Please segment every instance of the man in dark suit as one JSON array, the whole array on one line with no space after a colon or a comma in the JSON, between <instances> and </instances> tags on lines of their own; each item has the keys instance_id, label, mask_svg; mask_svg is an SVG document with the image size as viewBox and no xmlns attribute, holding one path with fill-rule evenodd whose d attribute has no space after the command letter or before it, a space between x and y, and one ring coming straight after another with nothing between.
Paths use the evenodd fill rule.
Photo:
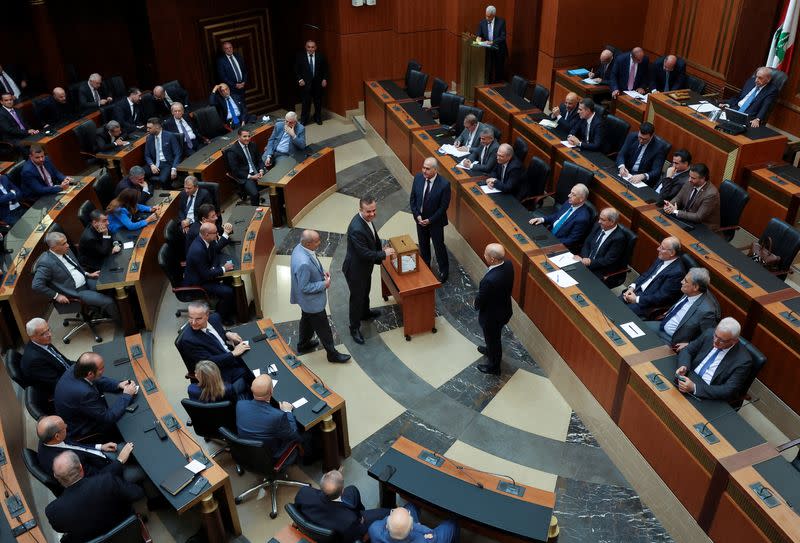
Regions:
<instances>
[{"instance_id":1,"label":"man in dark suit","mask_svg":"<svg viewBox=\"0 0 800 543\"><path fill-rule=\"evenodd\" d=\"M60 172L45 154L43 148L39 145L31 145L29 152L29 158L23 166L21 173L22 190L24 195L29 198L38 198L45 195L58 193L67 189L72 178L67 176Z\"/></svg>"},{"instance_id":2,"label":"man in dark suit","mask_svg":"<svg viewBox=\"0 0 800 543\"><path fill-rule=\"evenodd\" d=\"M141 487L122 478L123 464L119 462L112 462L99 473L91 477L86 477L80 461L75 452L68 450L57 456L53 463L53 474L65 489L62 495L47 505L45 514L54 530L66 534L60 539L65 543L76 543L88 541L109 531L133 513L132 504L145 496Z\"/></svg>"},{"instance_id":3,"label":"man in dark suit","mask_svg":"<svg viewBox=\"0 0 800 543\"><path fill-rule=\"evenodd\" d=\"M469 156L462 160L462 166L469 168L471 172L477 175L485 175L494 172L497 164L497 152L499 148L499 144L495 141L493 129L487 126L480 132L480 142L478 146Z\"/></svg>"},{"instance_id":4,"label":"man in dark suit","mask_svg":"<svg viewBox=\"0 0 800 543\"><path fill-rule=\"evenodd\" d=\"M463 129L459 136L454 141L454 145L460 152L473 152L478 149L479 143L479 136L483 129L487 128L487 125L480 123L475 115L471 113L465 116L463 123Z\"/></svg>"},{"instance_id":5,"label":"man in dark suit","mask_svg":"<svg viewBox=\"0 0 800 543\"><path fill-rule=\"evenodd\" d=\"M244 189L250 198L250 204L257 207L260 203L258 182L265 173L265 165L258 151L255 143L251 141L251 131L242 127L238 131L238 141L232 145L225 151L225 155L229 172Z\"/></svg>"},{"instance_id":6,"label":"man in dark suit","mask_svg":"<svg viewBox=\"0 0 800 543\"><path fill-rule=\"evenodd\" d=\"M619 270L628 264L625 262L627 241L625 236L618 227L619 213L615 208L604 208L599 214L598 221L587 236L580 253L574 256L574 260L579 260L597 276L602 279L605 274Z\"/></svg>"},{"instance_id":7,"label":"man in dark suit","mask_svg":"<svg viewBox=\"0 0 800 543\"><path fill-rule=\"evenodd\" d=\"M81 236L79 244L79 261L82 267L90 273L98 271L102 268L103 264L108 257L121 251L121 245L113 243L111 234L108 229L109 222L107 214L101 210L96 209L91 212L91 223L87 225Z\"/></svg>"},{"instance_id":8,"label":"man in dark suit","mask_svg":"<svg viewBox=\"0 0 800 543\"><path fill-rule=\"evenodd\" d=\"M706 330L714 328L719 320L721 311L718 302L708 288L710 278L708 270L699 267L689 269L681 284L681 291L683 295L665 314L661 321L647 321L646 323L653 329L669 344L679 351L691 341L697 338Z\"/></svg>"},{"instance_id":9,"label":"man in dark suit","mask_svg":"<svg viewBox=\"0 0 800 543\"><path fill-rule=\"evenodd\" d=\"M575 92L570 92L566 95L564 103L560 104L557 108L553 108L551 112L551 118L557 121L558 125L565 128L569 133L574 129L581 120L578 107L579 101L579 97Z\"/></svg>"},{"instance_id":10,"label":"man in dark suit","mask_svg":"<svg viewBox=\"0 0 800 543\"><path fill-rule=\"evenodd\" d=\"M161 120L155 116L147 120L147 128L148 134L145 145L145 161L150 171L150 179L163 187L168 181L177 179L177 167L183 156L182 145L175 134L162 129Z\"/></svg>"},{"instance_id":11,"label":"man in dark suit","mask_svg":"<svg viewBox=\"0 0 800 543\"><path fill-rule=\"evenodd\" d=\"M415 220L420 252L423 261L430 267L431 261L431 251L430 246L432 240L438 265L440 279L442 283L447 281L449 274L449 260L444 241L444 228L448 223L447 210L449 206L451 195L450 185L448 181L438 176L438 163L434 157L428 157L423 161L422 172L414 176L410 197L410 209Z\"/></svg>"},{"instance_id":12,"label":"man in dark suit","mask_svg":"<svg viewBox=\"0 0 800 543\"><path fill-rule=\"evenodd\" d=\"M754 76L747 80L739 95L731 98L720 107L729 107L747 114L750 118L750 125L757 128L762 123L766 123L772 103L778 96L778 88L771 83L772 77L772 69L768 67L760 67Z\"/></svg>"},{"instance_id":13,"label":"man in dark suit","mask_svg":"<svg viewBox=\"0 0 800 543\"><path fill-rule=\"evenodd\" d=\"M589 190L585 185L578 183L572 187L567 200L556 212L544 217L536 217L529 220L529 224L538 225L543 224L551 229L552 233L573 252L579 251L582 246L591 227L591 213L588 206L584 205L589 195Z\"/></svg>"},{"instance_id":14,"label":"man in dark suit","mask_svg":"<svg viewBox=\"0 0 800 543\"><path fill-rule=\"evenodd\" d=\"M141 100L142 94L140 90L134 86L128 89L127 98L116 103L113 109L113 119L119 122L123 130L127 133L131 133L143 129L145 122L145 118L141 110Z\"/></svg>"},{"instance_id":15,"label":"man in dark suit","mask_svg":"<svg viewBox=\"0 0 800 543\"><path fill-rule=\"evenodd\" d=\"M0 92L5 92L10 93L14 96L16 100L24 100L27 95L28 83L26 78L21 71L11 69L7 66L0 65Z\"/></svg>"},{"instance_id":16,"label":"man in dark suit","mask_svg":"<svg viewBox=\"0 0 800 543\"><path fill-rule=\"evenodd\" d=\"M706 165L701 163L696 163L689 168L689 178L672 201L665 201L663 209L666 213L675 215L676 218L686 222L703 224L713 230L717 230L720 225L720 198L718 190L709 180L709 171Z\"/></svg>"},{"instance_id":17,"label":"man in dark suit","mask_svg":"<svg viewBox=\"0 0 800 543\"><path fill-rule=\"evenodd\" d=\"M119 436L115 423L125 414L125 409L133 400L140 387L133 381L115 381L103 376L105 365L103 357L97 353L87 352L81 355L73 367L63 373L55 387L54 400L56 413L65 421L69 428L68 438L79 441L91 435L99 434L98 441L117 441ZM108 406L103 394L120 393L120 397L112 405Z\"/></svg>"},{"instance_id":18,"label":"man in dark suit","mask_svg":"<svg viewBox=\"0 0 800 543\"><path fill-rule=\"evenodd\" d=\"M622 92L629 90L634 90L642 94L646 93L648 85L649 73L649 60L641 47L635 47L630 52L619 55L614 59L611 77L609 81L612 92L612 97L615 98Z\"/></svg>"},{"instance_id":19,"label":"man in dark suit","mask_svg":"<svg viewBox=\"0 0 800 543\"><path fill-rule=\"evenodd\" d=\"M178 218L184 231L195 221L199 222L200 216L198 212L199 208L205 204L209 204L213 206L211 195L208 190L199 187L197 178L191 175L184 178L184 189L180 194L178 198Z\"/></svg>"},{"instance_id":20,"label":"man in dark suit","mask_svg":"<svg viewBox=\"0 0 800 543\"><path fill-rule=\"evenodd\" d=\"M588 75L588 78L592 79L598 84L609 85L613 67L614 55L612 51L608 49L604 49L601 53L598 64L594 67L593 67Z\"/></svg>"},{"instance_id":21,"label":"man in dark suit","mask_svg":"<svg viewBox=\"0 0 800 543\"><path fill-rule=\"evenodd\" d=\"M156 109L157 116L163 117L169 115L173 104L180 103L184 108L188 108L188 96L185 90L179 87L172 87L169 92L163 86L159 85L153 88L152 95Z\"/></svg>"},{"instance_id":22,"label":"man in dark suit","mask_svg":"<svg viewBox=\"0 0 800 543\"><path fill-rule=\"evenodd\" d=\"M53 88L52 94L40 103L38 110L38 116L41 123L45 128L67 122L77 117L77 115L70 104L67 99L66 91L60 87Z\"/></svg>"},{"instance_id":23,"label":"man in dark suit","mask_svg":"<svg viewBox=\"0 0 800 543\"><path fill-rule=\"evenodd\" d=\"M120 123L114 120L112 120L96 130L96 147L98 152L109 152L113 153L117 151L119 147L127 145L126 136L122 131Z\"/></svg>"},{"instance_id":24,"label":"man in dark suit","mask_svg":"<svg viewBox=\"0 0 800 543\"><path fill-rule=\"evenodd\" d=\"M207 303L203 301L196 301L188 304L188 327L184 329L178 343L178 347L182 356L187 363L189 371L194 371L194 365L201 360L209 360L213 362L219 367L223 380L228 383L232 383L239 379L245 379L248 384L253 381L253 375L241 357L250 347L248 343L243 341L239 334L224 329L222 321L218 313L210 314L210 309ZM228 342L234 345L232 349L228 346Z\"/></svg>"},{"instance_id":25,"label":"man in dark suit","mask_svg":"<svg viewBox=\"0 0 800 543\"><path fill-rule=\"evenodd\" d=\"M305 135L305 128L302 123L298 122L296 113L292 111L286 113L284 120L276 122L274 129L268 141L262 157L263 162L266 167L270 167L278 162L284 157L301 153L305 150L306 146Z\"/></svg>"},{"instance_id":26,"label":"man in dark suit","mask_svg":"<svg viewBox=\"0 0 800 543\"><path fill-rule=\"evenodd\" d=\"M511 194L521 201L526 195L527 188L524 182L524 169L522 164L514 155L513 147L506 143L499 145L496 155L497 162L494 170L486 180L486 185L502 192Z\"/></svg>"},{"instance_id":27,"label":"man in dark suit","mask_svg":"<svg viewBox=\"0 0 800 543\"><path fill-rule=\"evenodd\" d=\"M30 135L38 134L38 130L33 129L28 127L19 111L14 106L14 95L10 93L2 93L0 96L0 103L2 103L2 107L0 107L0 140L12 143L16 147L19 152L22 148L20 141Z\"/></svg>"},{"instance_id":28,"label":"man in dark suit","mask_svg":"<svg viewBox=\"0 0 800 543\"><path fill-rule=\"evenodd\" d=\"M119 195L123 190L132 189L136 190L139 194L138 202L142 204L146 203L152 195L153 189L146 180L146 173L143 167L137 165L130 168L128 175L119 182L115 188L115 197Z\"/></svg>"},{"instance_id":29,"label":"man in dark suit","mask_svg":"<svg viewBox=\"0 0 800 543\"><path fill-rule=\"evenodd\" d=\"M318 125L322 125L322 97L324 90L327 86L328 72L328 66L326 58L321 54L317 52L317 44L312 40L308 40L305 44L305 51L297 54L294 66L297 84L300 86L302 105L301 124L306 125L310 117L312 100L314 107L314 120Z\"/></svg>"},{"instance_id":30,"label":"man in dark suit","mask_svg":"<svg viewBox=\"0 0 800 543\"><path fill-rule=\"evenodd\" d=\"M184 284L194 286L201 286L210 294L218 298L217 310L225 322L232 322L234 315L235 304L234 295L232 287L220 281L225 272L232 270L234 266L231 260L220 263L221 258L217 237L217 226L212 223L204 223L200 226L199 237L192 242L187 251Z\"/></svg>"},{"instance_id":31,"label":"man in dark suit","mask_svg":"<svg viewBox=\"0 0 800 543\"><path fill-rule=\"evenodd\" d=\"M666 92L674 90L687 88L684 59L678 57L674 55L669 55L657 59L652 66L649 83L652 91L659 92Z\"/></svg>"},{"instance_id":32,"label":"man in dark suit","mask_svg":"<svg viewBox=\"0 0 800 543\"><path fill-rule=\"evenodd\" d=\"M656 139L654 134L655 128L652 123L645 121L640 126L638 133L629 133L618 155L616 162L620 175L632 183L647 182L660 178L666 154L669 149L664 145L660 139Z\"/></svg>"},{"instance_id":33,"label":"man in dark suit","mask_svg":"<svg viewBox=\"0 0 800 543\"><path fill-rule=\"evenodd\" d=\"M351 541L361 540L367 532L372 522L384 518L390 513L390 509L384 508L365 510L358 488L352 485L345 487L342 473L336 469L324 474L320 482L320 490L310 487L302 487L295 496L295 504L300 510L303 516L315 524L338 532L341 536L343 541Z\"/></svg>"},{"instance_id":34,"label":"man in dark suit","mask_svg":"<svg viewBox=\"0 0 800 543\"><path fill-rule=\"evenodd\" d=\"M753 360L744 345L739 342L741 326L734 318L726 317L720 321L714 330L707 330L699 337L691 342L678 353L676 373L680 392L691 394L698 398L734 402L740 401L746 392L753 366Z\"/></svg>"},{"instance_id":35,"label":"man in dark suit","mask_svg":"<svg viewBox=\"0 0 800 543\"><path fill-rule=\"evenodd\" d=\"M78 91L79 97L79 110L83 116L97 110L101 107L111 103L113 99L105 89L102 83L102 78L100 74L94 73L89 78L86 84L81 84Z\"/></svg>"},{"instance_id":36,"label":"man in dark suit","mask_svg":"<svg viewBox=\"0 0 800 543\"><path fill-rule=\"evenodd\" d=\"M265 443L272 453L275 460L281 458L286 452L289 447L302 440L293 411L293 405L287 401L276 402L277 406L271 404L273 388L272 378L266 374L261 374L252 381L251 389L253 400L239 400L236 405L236 413L237 433L240 438L256 440Z\"/></svg>"},{"instance_id":37,"label":"man in dark suit","mask_svg":"<svg viewBox=\"0 0 800 543\"><path fill-rule=\"evenodd\" d=\"M247 109L242 95L236 95L232 94L229 85L222 83L215 86L212 90L209 100L209 105L215 107L220 118L229 128L233 129L238 128L247 122Z\"/></svg>"},{"instance_id":38,"label":"man in dark suit","mask_svg":"<svg viewBox=\"0 0 800 543\"><path fill-rule=\"evenodd\" d=\"M205 223L217 225L221 222L213 204L207 203L197 207L196 220L189 225L185 230L186 238L186 248L189 248L200 234L200 229ZM217 237L216 242L216 246L218 250L224 248L230 241L230 237L233 232L233 225L228 222L221 224L222 234Z\"/></svg>"},{"instance_id":39,"label":"man in dark suit","mask_svg":"<svg viewBox=\"0 0 800 543\"><path fill-rule=\"evenodd\" d=\"M496 8L493 6L487 6L485 14L485 19L481 20L478 27L476 39L487 43L491 46L486 53L486 60L485 75L486 83L492 83L504 80L504 68L505 60L508 55L508 50L506 40L506 24L505 20L496 16Z\"/></svg>"},{"instance_id":40,"label":"man in dark suit","mask_svg":"<svg viewBox=\"0 0 800 543\"><path fill-rule=\"evenodd\" d=\"M376 216L377 205L375 199L370 196L364 196L359 201L359 213L354 216L347 229L347 251L342 270L345 276L349 290L349 321L351 337L359 344L364 344L365 340L360 330L360 322L377 317L380 313L375 310L370 310L369 303L369 296L371 285L371 277L374 266L381 263L385 258L393 256L395 252L393 248L389 247L382 248L382 243L373 222Z\"/></svg>"},{"instance_id":41,"label":"man in dark suit","mask_svg":"<svg viewBox=\"0 0 800 543\"><path fill-rule=\"evenodd\" d=\"M227 84L230 89L231 93L243 99L244 98L248 75L246 67L241 55L235 52L231 42L227 41L222 44L223 54L218 57L217 62L217 78Z\"/></svg>"},{"instance_id":42,"label":"man in dark suit","mask_svg":"<svg viewBox=\"0 0 800 543\"><path fill-rule=\"evenodd\" d=\"M182 103L178 102L174 102L171 106L171 116L164 122L163 126L164 130L177 134L183 145L184 158L192 154L210 140L201 134L193 118L184 116L185 109Z\"/></svg>"},{"instance_id":43,"label":"man in dark suit","mask_svg":"<svg viewBox=\"0 0 800 543\"><path fill-rule=\"evenodd\" d=\"M659 195L658 206L663 206L665 201L671 201L675 198L689 178L689 170L691 163L691 154L685 149L678 149L672 153L672 164L658 181L651 179L649 183Z\"/></svg>"},{"instance_id":44,"label":"man in dark suit","mask_svg":"<svg viewBox=\"0 0 800 543\"><path fill-rule=\"evenodd\" d=\"M12 226L24 215L26 208L22 206L20 202L23 198L23 194L22 190L12 183L6 175L0 174L0 220L6 223L7 225Z\"/></svg>"},{"instance_id":45,"label":"man in dark suit","mask_svg":"<svg viewBox=\"0 0 800 543\"><path fill-rule=\"evenodd\" d=\"M674 237L667 237L659 245L657 249L658 256L654 263L630 285L622 293L620 297L634 313L643 318L647 317L651 310L673 304L678 299L681 289L681 281L685 273L683 265L678 257L681 249L680 241Z\"/></svg>"},{"instance_id":46,"label":"man in dark suit","mask_svg":"<svg viewBox=\"0 0 800 543\"><path fill-rule=\"evenodd\" d=\"M594 101L590 98L584 98L578 106L578 113L580 120L575 123L570 131L567 141L585 151L602 151L604 147L604 121L602 117L594 112L596 107Z\"/></svg>"},{"instance_id":47,"label":"man in dark suit","mask_svg":"<svg viewBox=\"0 0 800 543\"><path fill-rule=\"evenodd\" d=\"M485 345L479 346L478 351L487 357L487 364L477 365L480 372L491 374L500 375L501 371L502 349L501 336L503 326L508 323L512 315L511 294L514 281L514 270L510 261L506 261L504 248L499 244L493 243L486 246L484 253L484 259L488 266L488 270L480 282L479 290L474 303L474 308L479 311L478 320L484 335Z\"/></svg>"},{"instance_id":48,"label":"man in dark suit","mask_svg":"<svg viewBox=\"0 0 800 543\"><path fill-rule=\"evenodd\" d=\"M57 382L66 370L74 366L74 361L70 360L52 345L52 335L49 325L46 320L36 317L26 323L26 331L30 339L24 349L21 362L21 372L30 385L38 389L48 398L52 398Z\"/></svg>"},{"instance_id":49,"label":"man in dark suit","mask_svg":"<svg viewBox=\"0 0 800 543\"><path fill-rule=\"evenodd\" d=\"M394 508L386 518L373 522L368 531L370 543L458 543L460 535L460 528L456 521L452 519L445 520L433 529L420 523L419 509L410 501L403 506Z\"/></svg>"}]
</instances>

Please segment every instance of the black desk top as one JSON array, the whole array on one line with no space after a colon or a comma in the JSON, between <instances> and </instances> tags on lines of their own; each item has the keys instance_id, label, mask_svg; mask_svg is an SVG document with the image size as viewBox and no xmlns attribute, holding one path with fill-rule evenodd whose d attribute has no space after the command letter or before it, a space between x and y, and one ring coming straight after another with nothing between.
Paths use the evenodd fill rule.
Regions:
<instances>
[{"instance_id":1,"label":"black desk top","mask_svg":"<svg viewBox=\"0 0 800 543\"><path fill-rule=\"evenodd\" d=\"M795 184L796 185L800 185L800 169L790 164L783 164L785 165L773 166L767 167L770 171Z\"/></svg>"},{"instance_id":2,"label":"black desk top","mask_svg":"<svg viewBox=\"0 0 800 543\"><path fill-rule=\"evenodd\" d=\"M178 169L196 170L203 164L210 164L213 154L225 148L238 139L235 131L233 131L216 137L207 144L185 159L178 165ZM265 125L273 124L273 121L266 121L260 120L254 123L245 124L245 128L253 130Z\"/></svg>"},{"instance_id":3,"label":"black desk top","mask_svg":"<svg viewBox=\"0 0 800 543\"><path fill-rule=\"evenodd\" d=\"M306 160L307 156L305 152L295 151L290 155L281 157L279 161L261 177L258 184L273 183L277 183L285 176L296 166L305 160Z\"/></svg>"},{"instance_id":4,"label":"black desk top","mask_svg":"<svg viewBox=\"0 0 800 543\"><path fill-rule=\"evenodd\" d=\"M602 170L602 174L615 180L625 187L627 191L634 194L642 200L648 203L654 203L658 201L660 196L651 186L637 187L619 176L616 162L601 152L595 151L584 151L580 153ZM599 173L595 173L595 177L603 178Z\"/></svg>"},{"instance_id":5,"label":"black desk top","mask_svg":"<svg viewBox=\"0 0 800 543\"><path fill-rule=\"evenodd\" d=\"M556 245L562 243L545 226L539 225L532 225L528 222L534 215L521 204L514 195L505 193L494 193L489 195L491 199L495 202L516 225L525 234L540 248ZM480 182L481 185L485 185L485 182Z\"/></svg>"},{"instance_id":6,"label":"black desk top","mask_svg":"<svg viewBox=\"0 0 800 543\"><path fill-rule=\"evenodd\" d=\"M488 527L529 540L547 541L547 535L552 509L483 488L479 488L473 483L457 478L426 465L394 449L390 448L368 471L369 475L376 479L387 466L393 466L396 470L387 483L406 494L411 495L439 508Z\"/></svg>"},{"instance_id":7,"label":"black desk top","mask_svg":"<svg viewBox=\"0 0 800 543\"><path fill-rule=\"evenodd\" d=\"M377 82L383 87L383 88L391 97L399 100L402 99L408 99L410 98L406 91L393 81L391 80L381 80Z\"/></svg>"},{"instance_id":8,"label":"black desk top","mask_svg":"<svg viewBox=\"0 0 800 543\"><path fill-rule=\"evenodd\" d=\"M147 136L146 132L135 131L125 136L124 140L128 142L125 146L117 147L112 151L102 151L98 152L98 155L120 157L133 150L135 143Z\"/></svg>"},{"instance_id":9,"label":"black desk top","mask_svg":"<svg viewBox=\"0 0 800 543\"><path fill-rule=\"evenodd\" d=\"M771 487L781 495L795 512L800 512L798 508L800 504L800 472L796 469L781 456L753 465L754 469L766 480L761 483L768 487Z\"/></svg>"},{"instance_id":10,"label":"black desk top","mask_svg":"<svg viewBox=\"0 0 800 543\"><path fill-rule=\"evenodd\" d=\"M434 141L440 145L449 144L453 144L456 136L443 126L439 126L441 127L425 130L424 132L431 137Z\"/></svg>"},{"instance_id":11,"label":"black desk top","mask_svg":"<svg viewBox=\"0 0 800 543\"><path fill-rule=\"evenodd\" d=\"M15 543L16 539L13 535L11 529L5 514L1 514L0 517L0 543Z\"/></svg>"},{"instance_id":12,"label":"black desk top","mask_svg":"<svg viewBox=\"0 0 800 543\"><path fill-rule=\"evenodd\" d=\"M514 93L510 84L506 84L505 86L492 89L515 107L521 111L525 111L533 109L537 109L533 104Z\"/></svg>"},{"instance_id":13,"label":"black desk top","mask_svg":"<svg viewBox=\"0 0 800 543\"><path fill-rule=\"evenodd\" d=\"M780 134L774 130L766 126L762 126L754 128L748 125L746 130L743 135L749 139L754 140L762 139L775 136L779 136ZM694 91L690 90L690 96L685 102L681 102L678 104L687 106L696 105L702 102L707 102L712 104L718 106L720 102L718 99L705 97ZM702 116L710 120L712 112L706 113L694 113L701 116Z\"/></svg>"},{"instance_id":14,"label":"black desk top","mask_svg":"<svg viewBox=\"0 0 800 543\"><path fill-rule=\"evenodd\" d=\"M558 138L558 142L566 140L569 134L569 131L565 125L561 124L553 128L541 126ZM536 124L545 119L552 120L549 116L541 112L536 112L527 114L527 118L532 124Z\"/></svg>"},{"instance_id":15,"label":"black desk top","mask_svg":"<svg viewBox=\"0 0 800 543\"><path fill-rule=\"evenodd\" d=\"M409 102L401 103L391 106L392 107L399 106L408 113L410 117L421 126L435 125L439 124L436 119L434 119L430 112L423 109L419 103L415 101L411 101Z\"/></svg>"}]
</instances>

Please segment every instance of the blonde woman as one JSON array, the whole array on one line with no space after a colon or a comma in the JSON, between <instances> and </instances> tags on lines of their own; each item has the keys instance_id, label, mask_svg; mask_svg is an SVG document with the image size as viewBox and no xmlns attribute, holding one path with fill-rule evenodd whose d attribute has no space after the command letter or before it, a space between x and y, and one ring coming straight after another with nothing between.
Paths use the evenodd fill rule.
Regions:
<instances>
[{"instance_id":1,"label":"blonde woman","mask_svg":"<svg viewBox=\"0 0 800 543\"><path fill-rule=\"evenodd\" d=\"M202 360L196 364L195 371L195 376L198 383L190 383L187 392L190 399L197 400L206 403L218 402L228 400L235 402L239 399L249 398L249 391L246 383L244 379L238 379L233 383L225 383L222 378L218 367L214 362L207 360Z\"/></svg>"}]
</instances>

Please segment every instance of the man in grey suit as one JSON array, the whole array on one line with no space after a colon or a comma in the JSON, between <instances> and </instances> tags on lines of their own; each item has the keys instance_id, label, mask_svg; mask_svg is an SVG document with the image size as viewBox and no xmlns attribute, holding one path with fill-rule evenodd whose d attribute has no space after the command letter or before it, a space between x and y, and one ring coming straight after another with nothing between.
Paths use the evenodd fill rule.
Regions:
<instances>
[{"instance_id":1,"label":"man in grey suit","mask_svg":"<svg viewBox=\"0 0 800 543\"><path fill-rule=\"evenodd\" d=\"M291 254L291 280L290 303L299 305L301 309L297 349L299 353L309 352L319 345L319 341L312 339L315 332L326 351L328 361L334 363L344 363L350 359L350 355L336 351L331 330L325 308L327 300L327 291L331 283L330 273L325 271L315 252L321 243L319 232L312 230L303 230L300 241Z\"/></svg>"},{"instance_id":2,"label":"man in grey suit","mask_svg":"<svg viewBox=\"0 0 800 543\"><path fill-rule=\"evenodd\" d=\"M305 136L305 128L297 119L297 113L290 111L286 113L284 121L277 121L262 156L262 159L266 167L271 167L278 162L284 157L294 155L299 153L303 153L306 147Z\"/></svg>"},{"instance_id":3,"label":"man in grey suit","mask_svg":"<svg viewBox=\"0 0 800 543\"><path fill-rule=\"evenodd\" d=\"M59 304L69 304L69 298L78 298L87 305L99 308L114 320L118 320L117 308L113 299L96 291L96 280L100 272L88 273L82 268L77 259L70 249L65 235L58 232L49 232L45 238L49 250L41 255L36 263L32 285L34 290Z\"/></svg>"},{"instance_id":4,"label":"man in grey suit","mask_svg":"<svg viewBox=\"0 0 800 543\"><path fill-rule=\"evenodd\" d=\"M494 171L497 163L497 158L496 156L499 145L494 138L494 131L489 127L484 127L480 133L480 143L476 150L470 153L470 155L463 160L463 165L468 168L472 172L480 175L484 175Z\"/></svg>"},{"instance_id":5,"label":"man in grey suit","mask_svg":"<svg viewBox=\"0 0 800 543\"><path fill-rule=\"evenodd\" d=\"M479 136L483 128L487 128L485 124L479 123L477 117L473 114L470 113L465 116L463 123L464 129L454 142L454 146L458 148L459 151L466 152L474 152L479 147Z\"/></svg>"}]
</instances>

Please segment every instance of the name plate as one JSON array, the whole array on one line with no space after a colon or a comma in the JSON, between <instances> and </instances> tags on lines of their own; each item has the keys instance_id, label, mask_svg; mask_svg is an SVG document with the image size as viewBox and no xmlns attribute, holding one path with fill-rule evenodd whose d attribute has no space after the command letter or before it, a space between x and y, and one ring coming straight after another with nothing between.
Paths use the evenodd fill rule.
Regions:
<instances>
[{"instance_id":1,"label":"name plate","mask_svg":"<svg viewBox=\"0 0 800 543\"><path fill-rule=\"evenodd\" d=\"M497 490L517 497L523 497L525 492L525 488L505 481L500 481L497 486Z\"/></svg>"},{"instance_id":2,"label":"name plate","mask_svg":"<svg viewBox=\"0 0 800 543\"><path fill-rule=\"evenodd\" d=\"M665 391L670 388L669 384L665 381L661 377L658 373L653 372L646 375L649 382L659 391Z\"/></svg>"},{"instance_id":3,"label":"name plate","mask_svg":"<svg viewBox=\"0 0 800 543\"><path fill-rule=\"evenodd\" d=\"M694 425L695 430L705 439L707 443L711 444L715 444L719 442L719 438L708 428L707 424L703 423L698 423Z\"/></svg>"},{"instance_id":4,"label":"name plate","mask_svg":"<svg viewBox=\"0 0 800 543\"><path fill-rule=\"evenodd\" d=\"M773 508L781 504L779 501L773 494L770 490L761 483L757 482L750 485L750 487L764 504L769 508Z\"/></svg>"},{"instance_id":5,"label":"name plate","mask_svg":"<svg viewBox=\"0 0 800 543\"><path fill-rule=\"evenodd\" d=\"M422 450L418 456L418 458L435 467L440 467L444 462L444 458L430 451Z\"/></svg>"},{"instance_id":6,"label":"name plate","mask_svg":"<svg viewBox=\"0 0 800 543\"><path fill-rule=\"evenodd\" d=\"M710 252L709 251L702 247L700 243L696 242L689 245L699 253L699 254L704 255L708 254Z\"/></svg>"},{"instance_id":7,"label":"name plate","mask_svg":"<svg viewBox=\"0 0 800 543\"><path fill-rule=\"evenodd\" d=\"M580 293L576 293L576 294L571 295L571 298L577 303L579 307L587 307L590 305L586 299Z\"/></svg>"}]
</instances>

